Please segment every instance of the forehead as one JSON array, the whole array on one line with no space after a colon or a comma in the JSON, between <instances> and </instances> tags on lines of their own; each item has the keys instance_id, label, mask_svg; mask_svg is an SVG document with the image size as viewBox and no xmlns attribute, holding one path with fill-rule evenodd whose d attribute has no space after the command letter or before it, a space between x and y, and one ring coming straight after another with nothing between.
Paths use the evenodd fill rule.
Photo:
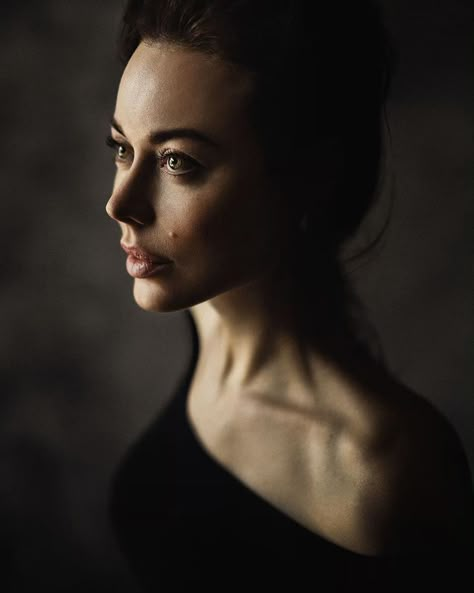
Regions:
<instances>
[{"instance_id":1,"label":"forehead","mask_svg":"<svg viewBox=\"0 0 474 593\"><path fill-rule=\"evenodd\" d=\"M220 58L171 44L156 42L141 42L129 61L123 73L119 87L116 106L116 116L127 134L131 131L139 137L147 134L150 130L165 127L198 127L212 133L218 138L242 129L247 124L246 109L252 86L250 75L220 59Z\"/></svg>"}]
</instances>

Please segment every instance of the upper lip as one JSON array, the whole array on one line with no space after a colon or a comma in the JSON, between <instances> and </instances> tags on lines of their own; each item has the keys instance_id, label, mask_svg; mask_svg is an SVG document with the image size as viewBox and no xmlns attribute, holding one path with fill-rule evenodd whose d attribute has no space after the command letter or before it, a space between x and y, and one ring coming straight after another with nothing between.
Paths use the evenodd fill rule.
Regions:
<instances>
[{"instance_id":1,"label":"upper lip","mask_svg":"<svg viewBox=\"0 0 474 593\"><path fill-rule=\"evenodd\" d=\"M121 242L120 244L123 249L130 255L134 256L136 258L152 263L163 263L170 262L170 260L159 255L150 253L141 248L137 246L127 245Z\"/></svg>"}]
</instances>

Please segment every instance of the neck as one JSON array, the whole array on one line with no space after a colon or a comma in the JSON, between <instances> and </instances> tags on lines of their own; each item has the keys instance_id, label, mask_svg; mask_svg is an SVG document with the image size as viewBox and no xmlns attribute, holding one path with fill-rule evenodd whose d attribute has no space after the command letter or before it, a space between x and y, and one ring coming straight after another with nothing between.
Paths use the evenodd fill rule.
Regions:
<instances>
[{"instance_id":1,"label":"neck","mask_svg":"<svg viewBox=\"0 0 474 593\"><path fill-rule=\"evenodd\" d=\"M207 301L191 307L190 311L196 324L200 343L200 355L205 361L212 347L213 358L218 358L216 384L223 390L228 387L243 389L255 388L260 380L268 385L269 376L282 376L286 369L291 377L298 373L307 377L317 354L345 357L352 344L337 315L331 315L325 306L326 300L312 288L312 299L303 299L295 295L293 275L279 273L257 280L230 290Z\"/></svg>"}]
</instances>

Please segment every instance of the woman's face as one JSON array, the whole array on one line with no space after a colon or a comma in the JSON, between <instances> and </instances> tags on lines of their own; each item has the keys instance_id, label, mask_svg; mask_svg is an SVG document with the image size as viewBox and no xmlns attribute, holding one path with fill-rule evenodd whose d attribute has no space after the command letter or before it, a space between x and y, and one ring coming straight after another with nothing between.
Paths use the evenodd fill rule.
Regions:
<instances>
[{"instance_id":1,"label":"woman's face","mask_svg":"<svg viewBox=\"0 0 474 593\"><path fill-rule=\"evenodd\" d=\"M125 68L119 87L111 135L115 143L116 173L112 193L105 210L120 226L122 243L172 261L153 275L134 279L134 298L146 310L169 311L187 308L221 293L263 277L278 264L282 252L288 248L285 242L288 223L283 199L279 196L277 185L265 171L262 152L250 124L247 108L252 86L249 76L217 58L169 44L141 42Z\"/></svg>"}]
</instances>

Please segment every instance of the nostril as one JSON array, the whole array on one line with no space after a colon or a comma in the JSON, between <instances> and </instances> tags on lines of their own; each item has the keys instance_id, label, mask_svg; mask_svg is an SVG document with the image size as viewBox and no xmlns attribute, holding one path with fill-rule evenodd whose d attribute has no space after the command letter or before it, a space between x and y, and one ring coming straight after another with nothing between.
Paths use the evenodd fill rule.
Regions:
<instances>
[{"instance_id":1,"label":"nostril","mask_svg":"<svg viewBox=\"0 0 474 593\"><path fill-rule=\"evenodd\" d=\"M138 175L133 176L129 176L120 183L114 186L105 208L107 215L115 221L129 224L142 226L153 221L155 216L152 196L149 195L149 188L144 188L140 182Z\"/></svg>"},{"instance_id":2,"label":"nostril","mask_svg":"<svg viewBox=\"0 0 474 593\"><path fill-rule=\"evenodd\" d=\"M121 199L117 199L117 196L112 195L107 202L105 208L106 214L111 218L118 221L129 216L127 214L125 211L125 205L121 203Z\"/></svg>"},{"instance_id":3,"label":"nostril","mask_svg":"<svg viewBox=\"0 0 474 593\"><path fill-rule=\"evenodd\" d=\"M155 217L152 209L148 210L144 208L140 207L140 211L135 211L136 207L132 212L128 206L112 198L110 198L105 207L105 211L110 218L118 222L136 226L144 226L151 223Z\"/></svg>"}]
</instances>

